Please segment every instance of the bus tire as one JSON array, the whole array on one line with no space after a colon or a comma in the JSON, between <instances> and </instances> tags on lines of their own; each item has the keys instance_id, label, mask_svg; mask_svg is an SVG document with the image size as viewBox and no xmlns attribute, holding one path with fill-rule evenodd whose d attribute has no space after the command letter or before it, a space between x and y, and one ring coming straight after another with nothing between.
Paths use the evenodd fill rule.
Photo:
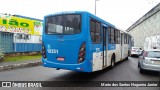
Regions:
<instances>
[{"instance_id":1,"label":"bus tire","mask_svg":"<svg viewBox=\"0 0 160 90\"><path fill-rule=\"evenodd\" d=\"M139 71L141 74L145 72L143 69L139 68Z\"/></svg>"},{"instance_id":2,"label":"bus tire","mask_svg":"<svg viewBox=\"0 0 160 90\"><path fill-rule=\"evenodd\" d=\"M115 64L115 57L113 53L111 60L111 68L114 68Z\"/></svg>"},{"instance_id":3,"label":"bus tire","mask_svg":"<svg viewBox=\"0 0 160 90\"><path fill-rule=\"evenodd\" d=\"M127 60L128 60L128 56L124 59Z\"/></svg>"},{"instance_id":4,"label":"bus tire","mask_svg":"<svg viewBox=\"0 0 160 90\"><path fill-rule=\"evenodd\" d=\"M129 49L128 52L128 56L131 56L131 53Z\"/></svg>"},{"instance_id":5,"label":"bus tire","mask_svg":"<svg viewBox=\"0 0 160 90\"><path fill-rule=\"evenodd\" d=\"M145 70L141 68L140 62L138 62L138 65L139 71L141 74L145 72Z\"/></svg>"}]
</instances>

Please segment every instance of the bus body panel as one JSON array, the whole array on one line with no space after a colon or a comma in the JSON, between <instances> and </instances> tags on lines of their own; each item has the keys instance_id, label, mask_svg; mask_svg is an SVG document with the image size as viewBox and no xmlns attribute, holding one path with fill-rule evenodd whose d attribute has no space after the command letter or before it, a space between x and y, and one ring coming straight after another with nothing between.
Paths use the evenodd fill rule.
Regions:
<instances>
[{"instance_id":1,"label":"bus body panel","mask_svg":"<svg viewBox=\"0 0 160 90\"><path fill-rule=\"evenodd\" d=\"M124 52L123 50L124 54L124 60L127 56L128 57L129 48L128 50L129 46L128 44L124 44Z\"/></svg>"},{"instance_id":2,"label":"bus body panel","mask_svg":"<svg viewBox=\"0 0 160 90\"><path fill-rule=\"evenodd\" d=\"M87 29L88 29L87 25L89 24L85 23L84 23L87 18L87 14L83 14L81 15L82 19L81 33L72 35L48 35L43 31L42 41L43 41L46 51L46 53L47 59L42 58L43 65L47 67L61 68L66 69L64 68L71 70L77 70L81 69L82 71L84 70L86 72L91 72L92 68L88 68L88 67L92 67L92 63L88 60L89 56L90 46L89 47L88 38ZM89 52L87 53L86 53L84 62L78 64L78 57L80 48L83 43L87 44L86 45L86 52ZM60 58L60 60L57 59ZM44 22L45 24L45 21Z\"/></svg>"},{"instance_id":3,"label":"bus body panel","mask_svg":"<svg viewBox=\"0 0 160 90\"><path fill-rule=\"evenodd\" d=\"M116 49L115 53L116 55L116 62L118 62L122 59L121 56L121 45L120 44L116 44Z\"/></svg>"},{"instance_id":4,"label":"bus body panel","mask_svg":"<svg viewBox=\"0 0 160 90\"><path fill-rule=\"evenodd\" d=\"M42 42L45 48L47 58L42 58L42 62L43 66L48 67L61 69L65 69L77 71L87 72L91 72L101 70L111 65L111 60L113 53L116 55L115 58L115 62L117 62L121 60L128 56L128 44L125 45L124 42L124 32L121 31L122 35L120 38L123 41L119 43L121 44L109 44L109 41L108 28L111 27L115 28L115 26L91 14L87 12L83 12L79 11L79 12L66 13L54 14L49 15L44 18L44 25L45 27L45 22L46 24L45 18L48 17L56 15L79 14L81 15L81 32L77 34L65 35L55 35L53 34L49 35L45 33L45 28L44 26L43 29ZM101 24L101 28L100 32L101 32L100 36L101 38L101 42L99 43L93 43L91 38L90 25L90 19L92 18L100 22ZM78 64L80 48L84 42L86 46L85 55L85 59L83 62L79 63ZM106 32L105 30L106 45L104 47L104 33L102 27L105 27Z\"/></svg>"},{"instance_id":5,"label":"bus body panel","mask_svg":"<svg viewBox=\"0 0 160 90\"><path fill-rule=\"evenodd\" d=\"M65 69L77 71L84 72L92 72L92 63L87 61L86 59L83 63L77 64L64 64L52 62L49 61L44 59L43 57L42 59L42 63L43 61L42 65L45 67L48 67L61 69Z\"/></svg>"},{"instance_id":6,"label":"bus body panel","mask_svg":"<svg viewBox=\"0 0 160 90\"><path fill-rule=\"evenodd\" d=\"M116 45L115 44L108 44L108 51L107 52L109 53L107 54L108 60L107 60L107 66L110 66L111 65L111 58L112 58L113 53L115 53L116 50ZM116 58L115 59L116 59ZM115 60L116 61L116 60Z\"/></svg>"},{"instance_id":7,"label":"bus body panel","mask_svg":"<svg viewBox=\"0 0 160 90\"><path fill-rule=\"evenodd\" d=\"M63 36L63 38L59 36L53 36L51 37L52 39L48 39L45 41L44 39L44 43L47 43L45 47L46 47L47 54L47 58L50 58L49 61L57 63L75 64L77 64L78 60L77 62L78 59L79 49L81 45L84 40L83 41L82 36L77 35L79 36L75 39L74 40L70 39L67 40L65 36ZM62 58L65 60L58 60L58 58ZM58 38L56 39L53 38Z\"/></svg>"},{"instance_id":8,"label":"bus body panel","mask_svg":"<svg viewBox=\"0 0 160 90\"><path fill-rule=\"evenodd\" d=\"M113 53L115 53L115 62L119 62L121 59L120 52L119 54L120 50L116 51L118 50L111 50L109 51L108 52L108 56L109 60L108 61L108 65L106 66L110 66L111 65L111 61Z\"/></svg>"},{"instance_id":9,"label":"bus body panel","mask_svg":"<svg viewBox=\"0 0 160 90\"><path fill-rule=\"evenodd\" d=\"M102 62L103 64L102 57L102 48L101 44L96 44L92 46L92 55L93 65L92 63L93 67L92 65L92 71L95 71L102 70Z\"/></svg>"},{"instance_id":10,"label":"bus body panel","mask_svg":"<svg viewBox=\"0 0 160 90\"><path fill-rule=\"evenodd\" d=\"M124 34L126 33L121 33L121 35L122 43L121 41L122 45L121 43L122 52L121 50L122 54L122 59L126 59L124 58L128 57L128 49L129 51L128 47L129 49L129 44L127 44L123 41L125 40L124 37L125 37Z\"/></svg>"}]
</instances>

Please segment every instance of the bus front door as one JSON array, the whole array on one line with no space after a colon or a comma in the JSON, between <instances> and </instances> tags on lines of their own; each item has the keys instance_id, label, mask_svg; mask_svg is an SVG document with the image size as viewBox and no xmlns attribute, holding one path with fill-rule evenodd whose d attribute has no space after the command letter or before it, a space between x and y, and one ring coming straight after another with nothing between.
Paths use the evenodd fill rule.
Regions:
<instances>
[{"instance_id":1,"label":"bus front door","mask_svg":"<svg viewBox=\"0 0 160 90\"><path fill-rule=\"evenodd\" d=\"M122 32L121 35L121 61L124 57L124 54L123 56L124 53L124 49L123 51L124 47L124 36Z\"/></svg>"},{"instance_id":2,"label":"bus front door","mask_svg":"<svg viewBox=\"0 0 160 90\"><path fill-rule=\"evenodd\" d=\"M103 64L102 68L106 67L107 65L107 57L106 59L107 53L107 43L106 39L107 41L106 34L107 36L106 30L107 32L107 27L103 26L103 35L102 33L103 36L102 41L103 39L102 43L103 53L102 51L103 62L102 66Z\"/></svg>"}]
</instances>

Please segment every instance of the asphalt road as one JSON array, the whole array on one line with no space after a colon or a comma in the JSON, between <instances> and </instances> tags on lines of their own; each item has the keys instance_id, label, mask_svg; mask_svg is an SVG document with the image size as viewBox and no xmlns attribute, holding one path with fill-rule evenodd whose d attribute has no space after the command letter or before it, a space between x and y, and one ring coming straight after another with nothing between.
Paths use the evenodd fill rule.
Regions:
<instances>
[{"instance_id":1,"label":"asphalt road","mask_svg":"<svg viewBox=\"0 0 160 90\"><path fill-rule=\"evenodd\" d=\"M119 63L112 69L105 69L105 70L92 73L85 73L72 71L66 70L57 70L53 68L48 68L41 66L32 67L28 68L17 69L13 70L0 72L0 81L156 81L160 80L160 76L158 72L147 72L143 74L140 74L137 65L138 65L138 61L137 58L129 58L129 60ZM44 90L42 89L49 90L90 90L131 90L160 90L160 87L56 87L46 88L42 87L44 88L0 88L0 90L6 90L10 89L15 90L20 90L24 89L29 90ZM82 83L84 82L80 82L80 84Z\"/></svg>"}]
</instances>

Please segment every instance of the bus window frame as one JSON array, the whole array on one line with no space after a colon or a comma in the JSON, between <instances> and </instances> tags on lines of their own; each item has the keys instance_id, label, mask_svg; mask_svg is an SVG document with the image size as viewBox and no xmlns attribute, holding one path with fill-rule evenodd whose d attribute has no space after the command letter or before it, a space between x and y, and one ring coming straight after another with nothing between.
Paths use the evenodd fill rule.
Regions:
<instances>
[{"instance_id":1,"label":"bus window frame","mask_svg":"<svg viewBox=\"0 0 160 90\"><path fill-rule=\"evenodd\" d=\"M89 24L90 24L90 36L91 36L91 40L93 44L100 44L102 42L102 38L101 38L101 29L102 27L101 27L101 22L98 21L98 20L94 19L94 18L90 17ZM92 27L91 22L94 22L93 26L94 25L94 28ZM99 24L99 27L97 28L97 23ZM97 36L98 36L98 39L97 39ZM94 29L93 31L92 29ZM96 35L96 34L98 34ZM92 37L94 37L92 38ZM98 30L99 29L99 30ZM98 40L98 41L97 41Z\"/></svg>"},{"instance_id":2,"label":"bus window frame","mask_svg":"<svg viewBox=\"0 0 160 90\"><path fill-rule=\"evenodd\" d=\"M124 44L129 44L129 40L128 42L129 37L128 39L129 35L125 33L124 34Z\"/></svg>"},{"instance_id":3,"label":"bus window frame","mask_svg":"<svg viewBox=\"0 0 160 90\"><path fill-rule=\"evenodd\" d=\"M120 44L120 31L117 29L115 29L115 42L116 44Z\"/></svg>"},{"instance_id":4,"label":"bus window frame","mask_svg":"<svg viewBox=\"0 0 160 90\"><path fill-rule=\"evenodd\" d=\"M56 15L52 15L47 17L45 17L45 31L44 29L45 34L50 35L74 35L82 33L82 24L83 26L82 21L82 14L60 14ZM47 22L47 18L57 16L62 16L63 15L80 15L80 32L79 33L69 34L62 34L64 33L60 34L48 34L47 28L48 30Z\"/></svg>"},{"instance_id":5,"label":"bus window frame","mask_svg":"<svg viewBox=\"0 0 160 90\"><path fill-rule=\"evenodd\" d=\"M109 43L110 44L116 44L116 43L115 37L116 39L115 34L116 29L112 27L109 27L108 31Z\"/></svg>"}]
</instances>

